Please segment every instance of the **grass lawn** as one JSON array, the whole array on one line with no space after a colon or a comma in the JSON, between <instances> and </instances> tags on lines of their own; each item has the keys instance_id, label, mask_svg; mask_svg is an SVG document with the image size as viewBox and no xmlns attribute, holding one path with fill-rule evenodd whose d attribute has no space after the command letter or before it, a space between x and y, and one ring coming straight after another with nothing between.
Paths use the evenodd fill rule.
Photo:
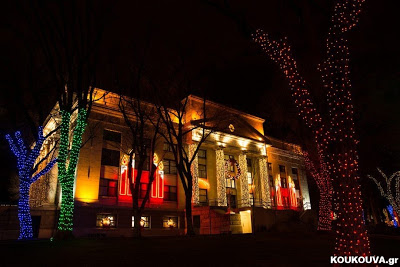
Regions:
<instances>
[{"instance_id":1,"label":"grass lawn","mask_svg":"<svg viewBox=\"0 0 400 267\"><path fill-rule=\"evenodd\" d=\"M192 238L182 237L147 238L136 240L120 238L112 239L78 239L67 241L57 241L41 240L25 242L13 241L4 241L0 242L1 259L0 266L143 266L252 266L329 266L330 258L332 254L334 240L332 236L312 233L262 233L254 235L197 236ZM372 240L372 247L374 254L389 257L400 257L400 237L374 236Z\"/></svg>"}]
</instances>

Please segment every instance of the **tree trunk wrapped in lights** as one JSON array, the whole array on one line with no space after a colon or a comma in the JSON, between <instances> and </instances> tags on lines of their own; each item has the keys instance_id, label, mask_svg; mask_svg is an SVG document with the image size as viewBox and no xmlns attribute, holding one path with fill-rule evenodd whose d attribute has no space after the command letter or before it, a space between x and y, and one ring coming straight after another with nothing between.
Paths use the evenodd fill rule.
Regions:
<instances>
[{"instance_id":1,"label":"tree trunk wrapped in lights","mask_svg":"<svg viewBox=\"0 0 400 267\"><path fill-rule=\"evenodd\" d=\"M319 68L322 78L324 87L327 91L328 113L323 118L317 110L311 98L306 82L298 72L296 63L286 39L275 40L259 29L253 37L270 58L280 67L287 79L292 92L292 96L301 116L306 124L311 128L318 148L318 156L327 167L333 182L333 186L336 196L334 200L338 206L336 211L338 219L337 223L335 255L370 255L370 249L369 242L362 216L362 203L358 172L358 155L356 149L358 141L355 135L352 100L350 91L351 87L349 72L349 53L345 33L357 25L363 2L363 0L349 0L336 2L327 40L326 58Z\"/></svg>"},{"instance_id":2,"label":"tree trunk wrapped in lights","mask_svg":"<svg viewBox=\"0 0 400 267\"><path fill-rule=\"evenodd\" d=\"M79 109L78 112L76 125L70 136L71 113L61 110L61 117L62 115L60 134L60 139L58 167L58 176L61 187L61 193L62 199L61 204L60 215L58 223L58 230L65 232L67 236L72 233L73 225L74 199L73 191L74 187L76 166L78 162L80 149L82 142L82 138L86 125L86 115L87 113L85 109ZM72 143L71 150L69 150L70 138L72 138Z\"/></svg>"},{"instance_id":3,"label":"tree trunk wrapped in lights","mask_svg":"<svg viewBox=\"0 0 400 267\"><path fill-rule=\"evenodd\" d=\"M398 171L394 173L389 177L378 168L379 173L380 173L385 180L386 184L386 190L382 187L381 183L376 180L373 176L369 175L367 177L374 181L378 188L382 197L386 198L386 199L390 204L396 212L396 213L400 215L400 171ZM393 189L392 182L394 178L395 180L394 191Z\"/></svg>"},{"instance_id":4,"label":"tree trunk wrapped in lights","mask_svg":"<svg viewBox=\"0 0 400 267\"><path fill-rule=\"evenodd\" d=\"M18 215L20 227L19 239L33 239L32 221L30 212L29 195L29 191L32 184L45 174L53 167L57 160L55 159L51 160L41 171L37 172L37 169L41 162L49 156L50 152L41 160L35 164L39 156L45 138L43 135L43 127L40 125L38 133L38 138L33 149L29 151L26 147L19 131L15 132L16 144L10 135L6 135L10 148L17 159L18 174L20 182L19 189L20 194L18 204Z\"/></svg>"},{"instance_id":5,"label":"tree trunk wrapped in lights","mask_svg":"<svg viewBox=\"0 0 400 267\"><path fill-rule=\"evenodd\" d=\"M302 153L304 157L306 167L309 172L314 179L318 187L320 199L319 200L319 211L318 230L323 231L330 231L332 228L331 224L332 222L332 189L331 180L325 166L324 162L321 162L322 166L318 170L310 158L307 152L303 151Z\"/></svg>"}]
</instances>

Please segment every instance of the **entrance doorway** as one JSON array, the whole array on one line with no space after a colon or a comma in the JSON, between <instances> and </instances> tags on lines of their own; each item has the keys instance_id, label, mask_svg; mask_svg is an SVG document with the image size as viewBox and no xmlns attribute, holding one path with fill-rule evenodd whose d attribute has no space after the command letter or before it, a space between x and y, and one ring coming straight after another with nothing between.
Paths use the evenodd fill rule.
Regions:
<instances>
[{"instance_id":1,"label":"entrance doorway","mask_svg":"<svg viewBox=\"0 0 400 267\"><path fill-rule=\"evenodd\" d=\"M241 220L242 228L242 232L243 234L248 233L252 233L251 216L251 211L249 210L245 210L247 211L240 211Z\"/></svg>"}]
</instances>

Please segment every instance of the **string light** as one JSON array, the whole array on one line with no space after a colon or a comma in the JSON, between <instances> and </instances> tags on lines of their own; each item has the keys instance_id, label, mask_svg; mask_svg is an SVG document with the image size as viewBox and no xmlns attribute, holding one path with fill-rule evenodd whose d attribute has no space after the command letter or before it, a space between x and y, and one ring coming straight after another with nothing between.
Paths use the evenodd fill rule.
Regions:
<instances>
[{"instance_id":1,"label":"string light","mask_svg":"<svg viewBox=\"0 0 400 267\"><path fill-rule=\"evenodd\" d=\"M199 192L199 180L198 161L198 156L196 153L195 157L192 162L191 167L191 171L193 179L192 198L192 203L196 205L200 203ZM189 158L192 159L195 151L197 148L198 144L190 144L189 147Z\"/></svg>"},{"instance_id":2,"label":"string light","mask_svg":"<svg viewBox=\"0 0 400 267\"><path fill-rule=\"evenodd\" d=\"M225 169L224 152L222 149L218 149L217 151L216 149L216 164L217 192L218 196L217 202L218 200L218 206L227 206L226 189Z\"/></svg>"},{"instance_id":3,"label":"string light","mask_svg":"<svg viewBox=\"0 0 400 267\"><path fill-rule=\"evenodd\" d=\"M382 196L387 199L387 200L391 205L393 207L397 214L400 214L400 188L399 190L400 184L400 171L398 171L394 173L389 177L378 168L377 168L380 173L384 179L386 183L386 191L385 191L380 182L377 181L373 176L369 175L367 175L367 177L373 180L377 186ZM396 178L395 187L396 191L392 193L392 182L394 178Z\"/></svg>"},{"instance_id":4,"label":"string light","mask_svg":"<svg viewBox=\"0 0 400 267\"><path fill-rule=\"evenodd\" d=\"M263 157L258 159L260 173L261 189L261 199L263 208L267 209L272 207L271 202L270 194L270 190L268 180L268 174L267 161L265 157Z\"/></svg>"},{"instance_id":5,"label":"string light","mask_svg":"<svg viewBox=\"0 0 400 267\"><path fill-rule=\"evenodd\" d=\"M241 186L241 191L242 207L250 207L250 201L249 186L247 176L247 172L243 171L239 177ZM246 154L243 153L239 155L238 161L240 169L246 170L247 168L247 158Z\"/></svg>"},{"instance_id":6,"label":"string light","mask_svg":"<svg viewBox=\"0 0 400 267\"><path fill-rule=\"evenodd\" d=\"M332 189L331 180L324 164L321 167L319 171L309 157L307 152L303 150L302 154L304 158L306 167L308 171L314 179L318 187L320 199L319 200L319 206L318 231L329 231L333 228L331 227L332 217Z\"/></svg>"},{"instance_id":7,"label":"string light","mask_svg":"<svg viewBox=\"0 0 400 267\"><path fill-rule=\"evenodd\" d=\"M291 48L287 43L287 39L273 40L259 28L253 36L254 41L260 45L263 50L280 68L287 79L292 92L292 96L300 116L311 129L317 146L317 153L321 162L325 164L333 182L335 195L335 210L337 214L335 255L352 256L358 255L362 256L370 255L370 246L362 215L362 203L358 172L358 155L356 149L357 142L353 117L353 108L350 91L351 87L349 65L349 51L344 34L357 25L360 12L364 0L336 1L326 44L326 58L318 68L321 73L322 81L327 93L328 119L324 122L321 115L316 109L305 81L297 70L297 64L291 52Z\"/></svg>"},{"instance_id":8,"label":"string light","mask_svg":"<svg viewBox=\"0 0 400 267\"><path fill-rule=\"evenodd\" d=\"M225 162L225 177L228 179L233 179L238 180L242 173L241 168L239 162L238 162L234 159L230 159L229 161L233 162L235 165L237 170L237 174L232 176L229 171L229 164L227 159Z\"/></svg>"},{"instance_id":9,"label":"string light","mask_svg":"<svg viewBox=\"0 0 400 267\"><path fill-rule=\"evenodd\" d=\"M45 139L43 135L43 128L41 125L38 130L38 137L35 145L33 149L29 151L27 150L23 140L19 131L18 130L15 134L17 145L9 134L5 136L9 144L11 150L17 159L17 164L19 180L20 181L19 188L18 215L20 227L19 238L20 240L33 239L32 221L30 212L29 193L31 185L50 170L55 164L57 160L55 159L51 160L42 170L35 174L34 173L35 163L39 156L43 143Z\"/></svg>"},{"instance_id":10,"label":"string light","mask_svg":"<svg viewBox=\"0 0 400 267\"><path fill-rule=\"evenodd\" d=\"M71 232L73 228L73 222L74 200L73 192L75 177L75 172L79 156L80 148L82 141L82 136L86 126L86 117L87 113L85 109L78 109L77 123L73 131L71 149L69 152L69 140L71 113L67 111L61 110L62 120L61 119L60 139L58 167L58 176L62 191L61 192L62 196L60 214L58 224L58 230L62 231Z\"/></svg>"},{"instance_id":11,"label":"string light","mask_svg":"<svg viewBox=\"0 0 400 267\"><path fill-rule=\"evenodd\" d=\"M394 216L393 207L390 205L388 205L387 208L388 211L391 216L393 224L393 225L396 229L398 226L396 218L395 214Z\"/></svg>"}]
</instances>

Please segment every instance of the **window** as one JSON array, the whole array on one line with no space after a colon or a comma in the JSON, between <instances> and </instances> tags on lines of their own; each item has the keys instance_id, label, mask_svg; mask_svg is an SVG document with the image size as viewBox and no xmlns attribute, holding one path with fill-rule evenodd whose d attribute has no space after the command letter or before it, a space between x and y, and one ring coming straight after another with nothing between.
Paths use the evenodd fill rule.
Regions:
<instances>
[{"instance_id":1,"label":"window","mask_svg":"<svg viewBox=\"0 0 400 267\"><path fill-rule=\"evenodd\" d=\"M116 197L117 195L118 181L116 180L101 178L100 179L99 196Z\"/></svg>"},{"instance_id":2,"label":"window","mask_svg":"<svg viewBox=\"0 0 400 267\"><path fill-rule=\"evenodd\" d=\"M163 228L177 228L178 226L178 217L176 216L164 216L163 219Z\"/></svg>"},{"instance_id":3,"label":"window","mask_svg":"<svg viewBox=\"0 0 400 267\"><path fill-rule=\"evenodd\" d=\"M233 172L234 172L234 156L232 155L225 154L224 156L224 160L228 162L228 171Z\"/></svg>"},{"instance_id":4,"label":"window","mask_svg":"<svg viewBox=\"0 0 400 267\"><path fill-rule=\"evenodd\" d=\"M207 174L206 165L202 164L198 164L198 168L199 178L203 178L207 179Z\"/></svg>"},{"instance_id":5,"label":"window","mask_svg":"<svg viewBox=\"0 0 400 267\"><path fill-rule=\"evenodd\" d=\"M199 149L198 152L198 158L206 159L206 153L207 155L206 150L200 149Z\"/></svg>"},{"instance_id":6,"label":"window","mask_svg":"<svg viewBox=\"0 0 400 267\"><path fill-rule=\"evenodd\" d=\"M173 152L173 151L172 144L171 146L168 142L164 142L163 147L163 151L169 152ZM176 144L173 145L175 148L176 150Z\"/></svg>"},{"instance_id":7,"label":"window","mask_svg":"<svg viewBox=\"0 0 400 267\"><path fill-rule=\"evenodd\" d=\"M272 163L268 163L268 170L271 171L272 171Z\"/></svg>"},{"instance_id":8,"label":"window","mask_svg":"<svg viewBox=\"0 0 400 267\"><path fill-rule=\"evenodd\" d=\"M281 165L279 165L280 174L281 182L281 188L287 188L287 182L286 171L285 166Z\"/></svg>"},{"instance_id":9,"label":"window","mask_svg":"<svg viewBox=\"0 0 400 267\"><path fill-rule=\"evenodd\" d=\"M275 184L274 186L274 180L272 175L269 175L269 184L270 188L274 189Z\"/></svg>"},{"instance_id":10,"label":"window","mask_svg":"<svg viewBox=\"0 0 400 267\"><path fill-rule=\"evenodd\" d=\"M226 179L226 187L229 188L235 188L235 179L227 178Z\"/></svg>"},{"instance_id":11,"label":"window","mask_svg":"<svg viewBox=\"0 0 400 267\"><path fill-rule=\"evenodd\" d=\"M272 206L276 206L275 199L275 186L274 182L273 175L269 174L269 184L271 192L270 197L272 205Z\"/></svg>"},{"instance_id":12,"label":"window","mask_svg":"<svg viewBox=\"0 0 400 267\"><path fill-rule=\"evenodd\" d=\"M164 169L164 173L167 174L177 174L176 163L174 160L164 159L163 158Z\"/></svg>"},{"instance_id":13,"label":"window","mask_svg":"<svg viewBox=\"0 0 400 267\"><path fill-rule=\"evenodd\" d=\"M281 176L281 188L287 188L287 182L286 177Z\"/></svg>"},{"instance_id":14,"label":"window","mask_svg":"<svg viewBox=\"0 0 400 267\"><path fill-rule=\"evenodd\" d=\"M116 215L112 214L97 214L96 223L96 227L107 228L115 228L116 226Z\"/></svg>"},{"instance_id":15,"label":"window","mask_svg":"<svg viewBox=\"0 0 400 267\"><path fill-rule=\"evenodd\" d=\"M207 190L205 189L199 189L199 202L202 204L206 204L208 203L208 199Z\"/></svg>"},{"instance_id":16,"label":"window","mask_svg":"<svg viewBox=\"0 0 400 267\"><path fill-rule=\"evenodd\" d=\"M247 172L247 176L248 184L250 185L254 184L253 183L252 173L251 172Z\"/></svg>"},{"instance_id":17,"label":"window","mask_svg":"<svg viewBox=\"0 0 400 267\"><path fill-rule=\"evenodd\" d=\"M293 181L295 185L295 188L298 189L300 188L299 184L298 173L298 169L296 168L292 168L293 177Z\"/></svg>"},{"instance_id":18,"label":"window","mask_svg":"<svg viewBox=\"0 0 400 267\"><path fill-rule=\"evenodd\" d=\"M164 188L164 200L167 201L177 201L177 187L175 186L171 186L165 185Z\"/></svg>"},{"instance_id":19,"label":"window","mask_svg":"<svg viewBox=\"0 0 400 267\"><path fill-rule=\"evenodd\" d=\"M252 169L252 160L248 158L247 159L247 176L248 184L253 184Z\"/></svg>"},{"instance_id":20,"label":"window","mask_svg":"<svg viewBox=\"0 0 400 267\"><path fill-rule=\"evenodd\" d=\"M251 193L249 194L250 204L252 207L254 204L254 195L255 194Z\"/></svg>"},{"instance_id":21,"label":"window","mask_svg":"<svg viewBox=\"0 0 400 267\"><path fill-rule=\"evenodd\" d=\"M101 165L103 165L119 167L120 161L120 152L115 150L112 150L104 148L102 150Z\"/></svg>"},{"instance_id":22,"label":"window","mask_svg":"<svg viewBox=\"0 0 400 267\"><path fill-rule=\"evenodd\" d=\"M281 173L286 173L285 166L281 165L279 165L279 169Z\"/></svg>"},{"instance_id":23,"label":"window","mask_svg":"<svg viewBox=\"0 0 400 267\"><path fill-rule=\"evenodd\" d=\"M246 159L247 163L247 168L248 172L251 172L252 164L252 160L249 158Z\"/></svg>"},{"instance_id":24,"label":"window","mask_svg":"<svg viewBox=\"0 0 400 267\"><path fill-rule=\"evenodd\" d=\"M121 143L121 133L104 129L103 134L103 140L106 141L110 141L114 142Z\"/></svg>"},{"instance_id":25,"label":"window","mask_svg":"<svg viewBox=\"0 0 400 267\"><path fill-rule=\"evenodd\" d=\"M150 216L142 216L140 222L140 226L144 228L150 228ZM133 215L132 217L132 227L136 226L135 225L135 220Z\"/></svg>"}]
</instances>

